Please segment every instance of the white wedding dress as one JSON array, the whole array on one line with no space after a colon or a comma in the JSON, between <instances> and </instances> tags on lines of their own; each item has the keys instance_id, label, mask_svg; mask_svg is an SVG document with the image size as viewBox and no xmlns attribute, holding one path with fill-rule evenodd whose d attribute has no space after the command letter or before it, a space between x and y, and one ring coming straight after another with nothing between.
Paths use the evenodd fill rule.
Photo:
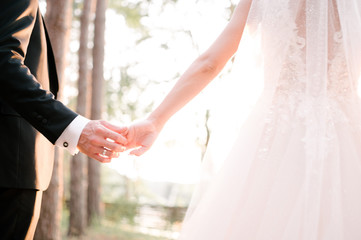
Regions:
<instances>
[{"instance_id":1,"label":"white wedding dress","mask_svg":"<svg viewBox=\"0 0 361 240\"><path fill-rule=\"evenodd\" d=\"M181 232L180 240L361 240L361 105L357 92L357 88L361 67L361 0L253 0L247 23L248 34L241 42L254 43L255 71L261 71L264 82L263 92L248 119L241 128L231 150L217 174L209 180L208 172L203 175L209 184L201 183L195 193ZM257 81L247 76L242 81ZM240 47L240 56L245 48Z\"/></svg>"}]
</instances>

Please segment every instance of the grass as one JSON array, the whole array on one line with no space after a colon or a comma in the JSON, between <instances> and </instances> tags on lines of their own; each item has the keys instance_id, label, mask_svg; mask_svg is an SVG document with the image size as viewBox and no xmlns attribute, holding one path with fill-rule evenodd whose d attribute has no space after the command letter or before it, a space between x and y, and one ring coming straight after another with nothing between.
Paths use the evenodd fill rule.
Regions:
<instances>
[{"instance_id":1,"label":"grass","mask_svg":"<svg viewBox=\"0 0 361 240\"><path fill-rule=\"evenodd\" d=\"M136 229L132 224L120 223L122 221L116 221L108 216L108 218L104 217L94 222L92 226L87 228L85 236L79 237L71 237L67 236L69 221L69 211L66 207L63 210L62 222L61 226L62 234L62 240L171 240L168 238L162 237L158 237L150 235L140 233L135 230Z\"/></svg>"},{"instance_id":2,"label":"grass","mask_svg":"<svg viewBox=\"0 0 361 240\"><path fill-rule=\"evenodd\" d=\"M140 233L136 233L130 230L126 230L119 227L118 228L112 227L107 227L104 226L100 227L96 227L88 230L86 235L80 238L72 237L65 237L62 239L67 240L167 240L169 239L145 235Z\"/></svg>"},{"instance_id":3,"label":"grass","mask_svg":"<svg viewBox=\"0 0 361 240\"><path fill-rule=\"evenodd\" d=\"M101 223L96 224L93 226L88 228L86 232L85 236L79 237L71 237L67 236L67 227L63 223L62 230L63 234L62 240L169 240L168 238L158 237L153 236L135 232L131 226L117 224L113 222L103 220Z\"/></svg>"}]
</instances>

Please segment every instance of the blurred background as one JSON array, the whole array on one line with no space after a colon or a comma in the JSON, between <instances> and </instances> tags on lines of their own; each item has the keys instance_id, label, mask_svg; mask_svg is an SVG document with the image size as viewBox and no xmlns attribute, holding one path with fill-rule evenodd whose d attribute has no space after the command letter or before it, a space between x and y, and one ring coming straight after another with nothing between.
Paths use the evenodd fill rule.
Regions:
<instances>
[{"instance_id":1,"label":"blurred background","mask_svg":"<svg viewBox=\"0 0 361 240\"><path fill-rule=\"evenodd\" d=\"M62 0L39 0L53 46L61 85L60 100L79 113L92 119L106 119L118 125L123 125L146 117L149 112L156 107L178 78L199 54L206 50L224 28L239 0ZM198 97L178 113L169 121L152 149L139 159L123 153L109 164L101 164L80 154L73 157L58 149L56 153L56 162L51 185L44 195L41 214L35 238L39 240L82 239L164 240L177 238L193 189L199 178L200 165L212 131L212 113L217 101L218 84L228 77L233 64L231 60L219 77Z\"/></svg>"}]
</instances>

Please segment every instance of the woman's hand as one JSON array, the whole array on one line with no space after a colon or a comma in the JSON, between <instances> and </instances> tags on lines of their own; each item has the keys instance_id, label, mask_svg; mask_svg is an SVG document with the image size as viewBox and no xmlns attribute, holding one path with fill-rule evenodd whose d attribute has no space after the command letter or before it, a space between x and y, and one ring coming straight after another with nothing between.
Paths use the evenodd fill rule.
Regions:
<instances>
[{"instance_id":1,"label":"woman's hand","mask_svg":"<svg viewBox=\"0 0 361 240\"><path fill-rule=\"evenodd\" d=\"M148 150L149 150L155 141L160 131L151 120L145 120L131 124L125 134L126 139L127 137L128 144L126 145L127 149L131 149L136 148L129 153L133 155L139 156L143 154Z\"/></svg>"}]
</instances>

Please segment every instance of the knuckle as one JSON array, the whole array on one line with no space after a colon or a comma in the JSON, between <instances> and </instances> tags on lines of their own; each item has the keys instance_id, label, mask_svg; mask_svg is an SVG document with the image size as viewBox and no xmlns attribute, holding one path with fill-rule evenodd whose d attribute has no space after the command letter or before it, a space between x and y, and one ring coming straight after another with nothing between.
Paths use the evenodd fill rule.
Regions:
<instances>
[{"instance_id":1,"label":"knuckle","mask_svg":"<svg viewBox=\"0 0 361 240\"><path fill-rule=\"evenodd\" d=\"M113 150L114 151L118 151L120 148L118 144L113 143L109 143L109 148Z\"/></svg>"},{"instance_id":2,"label":"knuckle","mask_svg":"<svg viewBox=\"0 0 361 240\"><path fill-rule=\"evenodd\" d=\"M97 141L96 138L92 137L89 142L91 142L89 143L93 146L97 145Z\"/></svg>"},{"instance_id":3,"label":"knuckle","mask_svg":"<svg viewBox=\"0 0 361 240\"><path fill-rule=\"evenodd\" d=\"M107 136L108 138L113 140L116 141L117 141L118 137L118 134L115 133L110 131L109 129L107 132Z\"/></svg>"},{"instance_id":4,"label":"knuckle","mask_svg":"<svg viewBox=\"0 0 361 240\"><path fill-rule=\"evenodd\" d=\"M102 134L103 130L100 126L96 126L96 128L94 130L95 134L99 134L97 135Z\"/></svg>"},{"instance_id":5,"label":"knuckle","mask_svg":"<svg viewBox=\"0 0 361 240\"><path fill-rule=\"evenodd\" d=\"M119 135L117 138L117 142L121 142L119 143L125 142L125 140L123 136Z\"/></svg>"},{"instance_id":6,"label":"knuckle","mask_svg":"<svg viewBox=\"0 0 361 240\"><path fill-rule=\"evenodd\" d=\"M89 152L93 153L96 157L97 155L96 156L97 153L97 148L93 147L90 147L89 150Z\"/></svg>"},{"instance_id":7,"label":"knuckle","mask_svg":"<svg viewBox=\"0 0 361 240\"><path fill-rule=\"evenodd\" d=\"M119 146L115 146L113 149L114 152L121 152L122 148Z\"/></svg>"}]
</instances>

